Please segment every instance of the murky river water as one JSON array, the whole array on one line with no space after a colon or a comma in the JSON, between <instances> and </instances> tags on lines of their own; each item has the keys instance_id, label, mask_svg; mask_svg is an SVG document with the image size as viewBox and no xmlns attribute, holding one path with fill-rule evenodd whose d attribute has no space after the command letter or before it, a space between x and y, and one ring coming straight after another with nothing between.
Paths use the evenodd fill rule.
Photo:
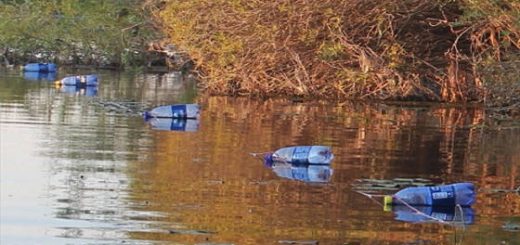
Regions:
<instances>
[{"instance_id":1,"label":"murky river water","mask_svg":"<svg viewBox=\"0 0 520 245\"><path fill-rule=\"evenodd\" d=\"M369 105L358 103L297 102L284 100L257 101L246 99L196 97L194 81L175 73L165 75L100 73L102 84L95 90L60 90L47 80L34 80L12 71L2 71L0 79L1 244L319 244L520 244L520 194L500 190L512 190L520 186L520 128L482 128L483 110L448 108L430 104L407 107L395 105ZM466 181L474 183L478 189L477 200L471 212L464 214L466 225L453 225L434 222L419 222L411 212L386 211L374 201L355 192L354 188L360 179L392 179L396 178L424 178L439 183ZM331 166L318 175L306 168L288 170L292 175L274 171L248 153L270 151L284 146L318 144L332 146L335 157ZM197 101L202 107L200 120L152 125L134 113L143 107ZM434 216L450 220L451 212L437 212Z\"/></svg>"}]
</instances>

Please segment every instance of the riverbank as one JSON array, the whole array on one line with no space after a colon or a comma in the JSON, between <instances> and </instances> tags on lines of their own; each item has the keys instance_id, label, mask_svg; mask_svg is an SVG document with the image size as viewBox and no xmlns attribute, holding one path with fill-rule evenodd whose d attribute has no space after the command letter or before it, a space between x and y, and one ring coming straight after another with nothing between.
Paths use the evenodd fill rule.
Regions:
<instances>
[{"instance_id":1,"label":"riverbank","mask_svg":"<svg viewBox=\"0 0 520 245\"><path fill-rule=\"evenodd\" d=\"M132 0L126 1L88 1L72 0L70 1L3 1L0 5L0 62L5 66L19 65L29 62L53 62L61 65L76 66L88 65L105 69L120 69L126 67L147 65L161 60L147 50L147 44L151 41L165 37L151 19L150 10L142 5L141 1Z\"/></svg>"},{"instance_id":2,"label":"riverbank","mask_svg":"<svg viewBox=\"0 0 520 245\"><path fill-rule=\"evenodd\" d=\"M520 31L519 21L520 6L514 1L487 2L461 1L429 1L421 0L404 2L378 1L368 4L364 1L282 1L192 1L188 3L172 0L155 11L155 15L169 35L171 42L188 53L195 63L206 93L221 95L278 96L309 98L400 100L454 102L459 103L474 102L483 103L491 107L520 107L519 63Z\"/></svg>"},{"instance_id":3,"label":"riverbank","mask_svg":"<svg viewBox=\"0 0 520 245\"><path fill-rule=\"evenodd\" d=\"M198 74L201 91L210 95L269 97L284 97L299 100L320 99L339 100L428 101L458 103L480 103L496 111L510 115L520 114L520 50L520 5L510 0L490 3L466 1L431 1L419 0L408 2L377 1L370 4L359 0L299 1L189 1L127 1L83 2L79 0L70 4L60 3L53 5L44 2L0 3L0 30L8 35L0 37L0 60L7 66L37 61L51 61L68 66L87 66L105 69L121 69L131 67L193 70Z\"/></svg>"}]
</instances>

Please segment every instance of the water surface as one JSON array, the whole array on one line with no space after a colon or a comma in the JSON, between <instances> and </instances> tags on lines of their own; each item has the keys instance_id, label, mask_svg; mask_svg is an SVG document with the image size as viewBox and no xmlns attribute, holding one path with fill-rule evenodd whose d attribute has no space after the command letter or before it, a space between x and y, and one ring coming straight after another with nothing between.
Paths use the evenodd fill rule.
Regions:
<instances>
[{"instance_id":1,"label":"water surface","mask_svg":"<svg viewBox=\"0 0 520 245\"><path fill-rule=\"evenodd\" d=\"M316 244L479 244L519 244L519 233L515 227L520 224L520 194L500 190L511 190L520 186L520 128L482 127L486 114L482 109L448 107L435 104L418 104L411 106L360 103L302 102L287 100L256 101L252 99L196 96L196 85L192 78L179 74L140 74L100 72L100 88L87 90L57 88L43 77L28 79L18 72L2 71L0 81L1 244L172 244ZM479 190L471 215L471 224L454 225L431 222L414 223L395 212L385 212L380 205L352 190L360 179L391 179L396 178L424 178L438 183L473 182ZM322 175L313 175L308 168L294 169L294 175L281 175L248 153L266 152L285 146L319 144L332 146L335 159ZM197 102L202 106L200 121L146 123L137 112L141 109L171 103ZM60 71L57 76L61 77L73 71Z\"/></svg>"}]
</instances>

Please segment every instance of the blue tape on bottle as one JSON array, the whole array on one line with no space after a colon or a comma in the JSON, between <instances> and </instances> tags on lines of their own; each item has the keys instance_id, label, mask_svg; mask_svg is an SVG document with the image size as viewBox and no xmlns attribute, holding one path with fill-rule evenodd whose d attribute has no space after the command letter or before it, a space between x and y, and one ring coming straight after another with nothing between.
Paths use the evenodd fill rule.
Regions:
<instances>
[{"instance_id":1,"label":"blue tape on bottle","mask_svg":"<svg viewBox=\"0 0 520 245\"><path fill-rule=\"evenodd\" d=\"M294 150L292 158L292 163L295 164L299 165L300 164L309 164L309 162L308 160L311 147L312 146L302 146L300 147L296 147Z\"/></svg>"},{"instance_id":2,"label":"blue tape on bottle","mask_svg":"<svg viewBox=\"0 0 520 245\"><path fill-rule=\"evenodd\" d=\"M430 191L431 195L432 203L433 206L455 206L455 188L452 186L432 186L434 187L430 187Z\"/></svg>"},{"instance_id":3,"label":"blue tape on bottle","mask_svg":"<svg viewBox=\"0 0 520 245\"><path fill-rule=\"evenodd\" d=\"M187 117L187 113L186 106L184 105L173 105L171 106L172 112L172 118L185 118Z\"/></svg>"}]
</instances>

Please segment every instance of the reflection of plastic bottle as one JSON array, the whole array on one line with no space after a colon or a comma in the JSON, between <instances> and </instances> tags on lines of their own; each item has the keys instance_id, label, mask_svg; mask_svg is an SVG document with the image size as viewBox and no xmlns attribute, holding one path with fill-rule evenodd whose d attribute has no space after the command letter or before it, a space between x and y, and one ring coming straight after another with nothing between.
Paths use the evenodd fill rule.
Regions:
<instances>
[{"instance_id":1,"label":"reflection of plastic bottle","mask_svg":"<svg viewBox=\"0 0 520 245\"><path fill-rule=\"evenodd\" d=\"M327 146L322 146L317 145L313 146L297 146L287 147L279 149L273 153L269 153L264 156L264 160L267 162L283 162L295 164L329 164L333 160L334 156L331 151L331 148Z\"/></svg>"},{"instance_id":2,"label":"reflection of plastic bottle","mask_svg":"<svg viewBox=\"0 0 520 245\"><path fill-rule=\"evenodd\" d=\"M149 111L143 113L144 119L153 118L188 118L195 119L199 117L199 106L196 104L176 104L172 105L168 105L157 107Z\"/></svg>"},{"instance_id":3,"label":"reflection of plastic bottle","mask_svg":"<svg viewBox=\"0 0 520 245\"><path fill-rule=\"evenodd\" d=\"M471 207L459 208L455 207L433 206L414 206L413 209L402 205L397 206L393 206L392 209L395 215L395 219L402 221L416 223L427 222L436 221L434 220L448 222L458 224L464 224L466 225L473 224L474 220L474 211ZM417 214L417 211L422 212Z\"/></svg>"},{"instance_id":4,"label":"reflection of plastic bottle","mask_svg":"<svg viewBox=\"0 0 520 245\"><path fill-rule=\"evenodd\" d=\"M455 184L425 187L408 187L394 194L394 195L385 197L385 204L402 205L404 201L406 204L413 205L438 206L452 206L459 205L465 207L471 206L475 200L475 193L473 184L469 183L455 183Z\"/></svg>"},{"instance_id":5,"label":"reflection of plastic bottle","mask_svg":"<svg viewBox=\"0 0 520 245\"><path fill-rule=\"evenodd\" d=\"M98 91L97 86L87 86L85 89L85 95L90 97L95 96L96 96Z\"/></svg>"},{"instance_id":6,"label":"reflection of plastic bottle","mask_svg":"<svg viewBox=\"0 0 520 245\"><path fill-rule=\"evenodd\" d=\"M97 94L97 87L93 86L88 86L84 88L82 88L74 86L61 86L60 89L61 92L69 94L81 95L90 96L88 97L96 96Z\"/></svg>"},{"instance_id":7,"label":"reflection of plastic bottle","mask_svg":"<svg viewBox=\"0 0 520 245\"><path fill-rule=\"evenodd\" d=\"M54 81L56 78L56 73L54 72L39 72L25 71L24 74L24 78L28 80L43 80Z\"/></svg>"},{"instance_id":8,"label":"reflection of plastic bottle","mask_svg":"<svg viewBox=\"0 0 520 245\"><path fill-rule=\"evenodd\" d=\"M71 94L75 94L79 93L79 88L78 88L74 86L61 86L60 91L63 93Z\"/></svg>"},{"instance_id":9,"label":"reflection of plastic bottle","mask_svg":"<svg viewBox=\"0 0 520 245\"><path fill-rule=\"evenodd\" d=\"M189 119L169 118L152 118L148 121L152 127L152 129L160 130L179 131L184 131L193 132L198 130L199 123L199 119Z\"/></svg>"},{"instance_id":10,"label":"reflection of plastic bottle","mask_svg":"<svg viewBox=\"0 0 520 245\"><path fill-rule=\"evenodd\" d=\"M300 165L302 164L296 165L292 164L283 162L266 162L266 165L272 169L279 177L306 182L313 182L317 183L322 182L322 183L330 181L333 171L330 167L330 165Z\"/></svg>"}]
</instances>

